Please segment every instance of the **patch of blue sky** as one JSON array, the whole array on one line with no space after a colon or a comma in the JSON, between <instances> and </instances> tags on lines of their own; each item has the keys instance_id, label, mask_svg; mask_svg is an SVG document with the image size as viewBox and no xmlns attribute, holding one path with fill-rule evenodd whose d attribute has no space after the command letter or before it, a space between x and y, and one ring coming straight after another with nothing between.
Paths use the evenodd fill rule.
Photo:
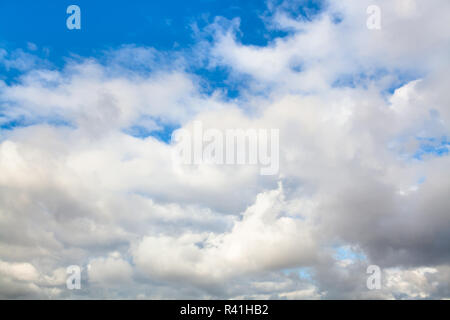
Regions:
<instances>
[{"instance_id":1,"label":"patch of blue sky","mask_svg":"<svg viewBox=\"0 0 450 320\"><path fill-rule=\"evenodd\" d=\"M202 68L197 68L188 70L201 78L200 84L202 93L211 94L215 91L220 90L224 94L225 98L232 99L239 97L242 92L248 89L248 85L250 76L244 75L234 75L231 79L230 74L230 69L226 67L216 66L217 67L209 68L206 67Z\"/></svg>"},{"instance_id":2,"label":"patch of blue sky","mask_svg":"<svg viewBox=\"0 0 450 320\"><path fill-rule=\"evenodd\" d=\"M419 185L425 183L426 179L426 177L424 176L422 177L420 177L417 182Z\"/></svg>"},{"instance_id":3,"label":"patch of blue sky","mask_svg":"<svg viewBox=\"0 0 450 320\"><path fill-rule=\"evenodd\" d=\"M2 118L2 116L0 113L0 130L6 130L11 131L18 128L22 128L31 126L36 125L40 125L45 124L50 126L61 127L61 126L73 128L76 127L70 122L60 118L54 117L49 118L29 119L25 117L18 117L14 119L10 119Z\"/></svg>"},{"instance_id":4,"label":"patch of blue sky","mask_svg":"<svg viewBox=\"0 0 450 320\"><path fill-rule=\"evenodd\" d=\"M311 281L313 280L312 272L310 268L306 267L302 267L300 268L294 268L284 269L282 272L286 275L294 274L298 276L299 278Z\"/></svg>"},{"instance_id":5,"label":"patch of blue sky","mask_svg":"<svg viewBox=\"0 0 450 320\"><path fill-rule=\"evenodd\" d=\"M334 257L338 260L342 260L361 261L367 261L367 258L365 254L361 252L355 250L348 246L339 246L334 249L335 251Z\"/></svg>"},{"instance_id":6,"label":"patch of blue sky","mask_svg":"<svg viewBox=\"0 0 450 320\"><path fill-rule=\"evenodd\" d=\"M304 69L304 65L301 63L291 63L290 68L293 71L299 73L303 71Z\"/></svg>"},{"instance_id":7,"label":"patch of blue sky","mask_svg":"<svg viewBox=\"0 0 450 320\"><path fill-rule=\"evenodd\" d=\"M12 119L2 118L0 114L0 130L12 130L19 127L23 127L31 125L32 124L23 117Z\"/></svg>"},{"instance_id":8,"label":"patch of blue sky","mask_svg":"<svg viewBox=\"0 0 450 320\"><path fill-rule=\"evenodd\" d=\"M432 137L421 135L416 135L412 137L408 136L401 136L389 143L388 148L391 151L398 154L399 159L407 163L419 161L425 161L430 158L448 156L450 147L450 142L447 136L436 137ZM407 146L411 144L412 140L416 140L413 149Z\"/></svg>"},{"instance_id":9,"label":"patch of blue sky","mask_svg":"<svg viewBox=\"0 0 450 320\"><path fill-rule=\"evenodd\" d=\"M332 83L332 87L341 88L347 87L352 88L356 88L357 84L361 82L361 77L365 76L363 75L365 74L352 75L354 74L344 74L340 76Z\"/></svg>"},{"instance_id":10,"label":"patch of blue sky","mask_svg":"<svg viewBox=\"0 0 450 320\"><path fill-rule=\"evenodd\" d=\"M19 77L23 74L23 71L22 71L15 69L5 68L5 66L3 66L0 60L0 81L3 81L6 85L10 86L19 83L20 81Z\"/></svg>"},{"instance_id":11,"label":"patch of blue sky","mask_svg":"<svg viewBox=\"0 0 450 320\"><path fill-rule=\"evenodd\" d=\"M382 95L389 96L393 94L395 90L414 80L421 78L424 75L418 71L410 70L388 70L384 68L379 68L356 73L342 74L337 77L332 84L333 87L340 88L348 87L349 88L368 88L369 84L378 84L381 88Z\"/></svg>"},{"instance_id":12,"label":"patch of blue sky","mask_svg":"<svg viewBox=\"0 0 450 320\"><path fill-rule=\"evenodd\" d=\"M318 16L323 12L328 2L324 0L305 0L287 1L279 0L274 2L275 5L276 3L279 7L283 8L285 12L289 14L290 17L295 19L302 20L300 19L307 20L312 20Z\"/></svg>"},{"instance_id":13,"label":"patch of blue sky","mask_svg":"<svg viewBox=\"0 0 450 320\"><path fill-rule=\"evenodd\" d=\"M425 157L430 156L434 156L438 157L447 156L449 153L450 146L450 142L445 136L440 138L433 138L415 137L420 143L419 149L416 151L412 157L417 160L424 160Z\"/></svg>"},{"instance_id":14,"label":"patch of blue sky","mask_svg":"<svg viewBox=\"0 0 450 320\"><path fill-rule=\"evenodd\" d=\"M422 71L418 70L405 70L401 71L397 70L390 73L393 76L391 80L387 82L388 85L386 86L382 92L382 94L387 95L391 95L398 89L410 82L416 80L423 78L425 75Z\"/></svg>"},{"instance_id":15,"label":"patch of blue sky","mask_svg":"<svg viewBox=\"0 0 450 320\"><path fill-rule=\"evenodd\" d=\"M343 16L339 13L332 13L331 16L331 21L335 24L340 24L343 20Z\"/></svg>"},{"instance_id":16,"label":"patch of blue sky","mask_svg":"<svg viewBox=\"0 0 450 320\"><path fill-rule=\"evenodd\" d=\"M158 140L167 144L171 142L172 133L180 127L179 125L158 123L158 128L152 127L148 127L141 125L134 125L127 128L123 130L123 132L136 138L143 139L150 137L154 137Z\"/></svg>"}]
</instances>

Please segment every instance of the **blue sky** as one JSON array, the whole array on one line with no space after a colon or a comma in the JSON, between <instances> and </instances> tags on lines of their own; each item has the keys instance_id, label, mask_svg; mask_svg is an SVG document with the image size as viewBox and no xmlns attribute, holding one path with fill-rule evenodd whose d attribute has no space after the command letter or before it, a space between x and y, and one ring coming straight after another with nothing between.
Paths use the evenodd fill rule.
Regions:
<instances>
[{"instance_id":1,"label":"blue sky","mask_svg":"<svg viewBox=\"0 0 450 320\"><path fill-rule=\"evenodd\" d=\"M275 35L279 36L279 33L272 33L264 28L262 17L269 15L265 1L255 0L240 1L236 0L213 1L209 0L187 1L174 0L160 1L107 1L103 0L91 1L82 0L76 1L42 1L20 0L18 1L1 1L0 6L0 44L8 49L25 48L29 42L36 44L39 48L48 48L50 52L49 57L52 62L61 64L61 58L73 54L88 56L95 55L98 51L112 48L125 44L135 44L139 46L150 46L160 50L169 50L187 47L195 43L192 25L196 23L200 28L210 24L217 15L230 19L237 17L241 17L242 43L263 45ZM82 30L67 30L65 23L67 18L66 9L70 4L76 4L81 8L82 22ZM315 13L318 4L312 3L305 7L301 7L300 12ZM312 11L307 10L309 5Z\"/></svg>"},{"instance_id":2,"label":"blue sky","mask_svg":"<svg viewBox=\"0 0 450 320\"><path fill-rule=\"evenodd\" d=\"M62 55L72 52L80 54L87 54L98 48L102 48L120 45L124 43L133 43L139 45L149 45L159 49L170 49L177 46L186 46L193 43L191 24L197 22L200 27L212 22L215 16L220 16L230 19L239 16L242 20L241 29L243 33L242 42L246 44L266 44L273 34L265 30L261 17L271 16L265 1L257 0L228 0L218 1L208 0L184 1L177 0L155 1L109 1L103 0L89 1L85 0L71 1L58 1L44 0L40 1L24 0L4 1L0 4L0 32L2 43L15 47L25 46L27 42L33 42L42 47L47 46L53 49L56 54ZM300 15L311 18L322 9L323 1L317 0L298 1L287 8L296 16ZM71 4L77 4L82 9L82 30L74 33L65 28L66 8Z\"/></svg>"}]
</instances>

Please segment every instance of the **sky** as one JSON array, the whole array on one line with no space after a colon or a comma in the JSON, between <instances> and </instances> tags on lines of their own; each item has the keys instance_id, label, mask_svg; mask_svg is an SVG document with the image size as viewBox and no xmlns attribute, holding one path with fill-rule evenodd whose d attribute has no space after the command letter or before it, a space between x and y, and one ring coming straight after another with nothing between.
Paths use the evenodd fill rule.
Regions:
<instances>
[{"instance_id":1,"label":"sky","mask_svg":"<svg viewBox=\"0 0 450 320\"><path fill-rule=\"evenodd\" d=\"M0 299L449 299L450 293L450 207L449 191L450 77L450 3L446 0L354 0L332 1L276 0L116 1L17 1L0 2ZM175 132L194 130L197 122L218 133L230 129L276 129L279 133L279 161L276 173L262 176L258 166L208 164L174 167ZM68 266L81 267L81 289L71 290L66 285ZM67 29L67 7L74 4L80 7L81 29ZM381 287L374 290L367 286L368 265L381 269ZM379 29L369 26L373 4L379 9Z\"/></svg>"}]
</instances>

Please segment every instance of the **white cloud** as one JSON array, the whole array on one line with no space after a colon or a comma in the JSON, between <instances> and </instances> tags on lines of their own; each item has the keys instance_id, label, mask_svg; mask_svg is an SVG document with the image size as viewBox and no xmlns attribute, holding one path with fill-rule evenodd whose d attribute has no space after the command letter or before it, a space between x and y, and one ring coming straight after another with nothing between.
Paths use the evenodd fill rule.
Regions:
<instances>
[{"instance_id":1,"label":"white cloud","mask_svg":"<svg viewBox=\"0 0 450 320\"><path fill-rule=\"evenodd\" d=\"M223 282L228 278L236 275L280 269L301 265L311 265L317 258L317 249L305 222L295 216L284 216L283 210L288 204L284 203L282 190L280 185L279 189L258 194L255 204L249 207L242 215L242 219L235 222L231 230L227 233L217 234L206 233L198 234L184 234L178 237L158 236L149 236L144 238L134 251L134 260L138 268L151 277L198 283L205 285Z\"/></svg>"},{"instance_id":2,"label":"white cloud","mask_svg":"<svg viewBox=\"0 0 450 320\"><path fill-rule=\"evenodd\" d=\"M98 285L104 287L119 285L126 285L131 283L133 270L129 263L121 258L120 253L114 251L109 257L105 258L97 258L91 261L88 266L89 279L93 284Z\"/></svg>"},{"instance_id":3,"label":"white cloud","mask_svg":"<svg viewBox=\"0 0 450 320\"><path fill-rule=\"evenodd\" d=\"M21 281L36 281L38 278L38 271L34 267L34 266L29 263L9 263L0 261L0 272L5 275Z\"/></svg>"}]
</instances>

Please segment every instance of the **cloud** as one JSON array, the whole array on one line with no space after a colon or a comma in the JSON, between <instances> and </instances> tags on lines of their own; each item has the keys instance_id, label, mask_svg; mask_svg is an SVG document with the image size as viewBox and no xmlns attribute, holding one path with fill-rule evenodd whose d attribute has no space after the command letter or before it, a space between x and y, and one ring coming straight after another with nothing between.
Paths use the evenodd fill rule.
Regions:
<instances>
[{"instance_id":1,"label":"cloud","mask_svg":"<svg viewBox=\"0 0 450 320\"><path fill-rule=\"evenodd\" d=\"M97 285L105 287L119 285L126 285L131 283L133 270L129 263L121 258L120 253L116 252L112 252L109 257L105 258L97 258L91 261L88 266L89 280L93 283Z\"/></svg>"},{"instance_id":2,"label":"cloud","mask_svg":"<svg viewBox=\"0 0 450 320\"><path fill-rule=\"evenodd\" d=\"M317 258L317 249L306 225L299 217L283 215L283 209L290 204L285 204L283 200L283 192L280 185L279 189L259 194L254 204L248 208L242 215L242 220L236 221L229 232L218 234L205 233L201 234L184 234L180 237L156 236L145 237L133 252L134 260L143 273L147 273L151 277L163 278L178 282L192 282L207 286L215 283L219 285L231 277L241 274L251 274L262 271L283 269L303 265L311 265ZM263 242L265 247L260 247Z\"/></svg>"},{"instance_id":3,"label":"cloud","mask_svg":"<svg viewBox=\"0 0 450 320\"><path fill-rule=\"evenodd\" d=\"M450 10L447 1L378 1L382 11L382 30L373 32L365 27L367 1L330 2L310 19L293 17L284 5L273 7L268 27L289 32L263 46L245 45L238 40L239 20L218 19L204 31L213 35L188 50L165 54L149 47L124 46L94 58L73 58L61 69L49 68L44 61L23 69L14 83L0 82L0 296L4 298L268 298L279 299L360 298L407 299L448 298L450 239L448 153L428 151L426 141L447 141L450 127L448 76L450 34L445 26ZM175 127L191 129L194 121L200 121L208 128L276 128L280 130L280 174L262 177L253 166L196 166L174 171L170 158L175 144L159 139L155 132ZM205 90L206 79L192 71L191 65L209 70L217 66L227 69L228 82L240 88L237 98L231 98L221 89ZM65 288L65 267L79 264L83 271L82 290L72 292ZM373 263L383 268L383 289L371 291L366 287L366 267ZM13 53L2 50L0 61L11 64ZM337 248L356 254L343 257L336 253ZM18 57L24 66L29 54ZM136 126L147 134L135 134Z\"/></svg>"}]
</instances>

